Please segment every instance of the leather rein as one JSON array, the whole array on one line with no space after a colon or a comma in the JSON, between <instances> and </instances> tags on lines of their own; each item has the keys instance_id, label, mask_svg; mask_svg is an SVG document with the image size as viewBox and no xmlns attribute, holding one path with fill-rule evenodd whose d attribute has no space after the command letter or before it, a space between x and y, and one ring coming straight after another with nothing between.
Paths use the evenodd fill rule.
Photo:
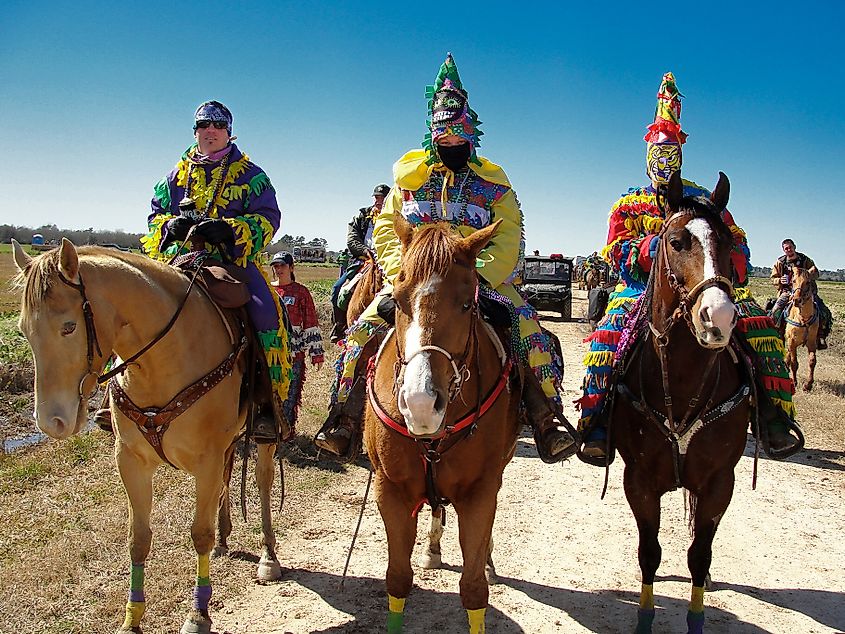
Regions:
<instances>
[{"instance_id":1,"label":"leather rein","mask_svg":"<svg viewBox=\"0 0 845 634\"><path fill-rule=\"evenodd\" d=\"M433 512L451 502L439 494L436 484L435 467L444 453L475 432L479 419L491 409L506 387L512 367L512 360L506 355L502 365L502 370L497 381L486 396L482 397L480 377L480 359L477 323L480 318L478 303L478 288L477 286L472 309L470 328L462 354L456 357L443 348L433 345L422 346L405 360L399 345L399 339L394 330L392 334L395 340L397 360L394 366L393 394L402 385L405 368L414 357L424 352L435 352L446 357L452 367L453 374L449 386L449 405L460 395L463 403L467 405L462 395L463 384L473 376L467 365L469 357L473 357L477 386L475 404L472 410L432 437L421 438L411 434L404 420L394 420L379 402L374 383L376 366L383 350L370 360L367 371L367 392L369 402L375 414L384 425L402 435L415 441L420 451L426 482L426 498L420 501L412 512L415 517L424 502L428 502ZM384 343L389 340L389 334Z\"/></svg>"},{"instance_id":2,"label":"leather rein","mask_svg":"<svg viewBox=\"0 0 845 634\"><path fill-rule=\"evenodd\" d=\"M238 358L246 345L246 338L242 337L239 343L218 366L182 390L162 408L149 407L143 408L136 405L113 378L122 373L139 358L156 344L173 328L191 293L201 267L198 267L191 277L189 285L176 310L164 328L148 343L137 352L110 371L101 374L94 369L94 349L98 357L103 358L97 335L92 306L87 296L81 272L77 273L79 284L68 280L59 270L58 277L63 283L79 292L82 300L82 309L85 323L87 343L86 356L88 367L79 384L79 398L86 400L92 396L98 385L108 383L111 394L119 410L135 423L144 437L164 461L175 467L165 455L162 446L162 439L171 422L231 373Z\"/></svg>"},{"instance_id":3,"label":"leather rein","mask_svg":"<svg viewBox=\"0 0 845 634\"><path fill-rule=\"evenodd\" d=\"M685 321L693 336L697 337L691 314L692 307L700 294L708 288L722 287L733 300L735 293L731 280L724 276L716 275L703 280L688 290L673 271L667 254L666 233L670 224L679 218L692 215L693 211L680 211L669 217L664 224L658 236L659 264L670 286L679 299L679 305L664 323L662 330L654 326L651 314L648 320L649 330L646 334L654 338L661 370L665 414L650 406L645 399L646 390L644 382L643 353L639 353L639 398L620 380L617 384L617 392L626 398L632 406L656 427L672 445L675 487L681 487L681 473L683 460L692 437L704 427L728 414L741 404L752 392L751 386L743 382L735 393L714 407L714 398L721 379L721 366L715 363L726 349L736 364L740 360L730 344L713 352L706 363L698 391L690 400L683 416L679 419L675 419L669 373L669 332L681 320ZM703 398L705 388L715 366L717 372L707 397ZM648 337L641 339L642 346Z\"/></svg>"}]
</instances>

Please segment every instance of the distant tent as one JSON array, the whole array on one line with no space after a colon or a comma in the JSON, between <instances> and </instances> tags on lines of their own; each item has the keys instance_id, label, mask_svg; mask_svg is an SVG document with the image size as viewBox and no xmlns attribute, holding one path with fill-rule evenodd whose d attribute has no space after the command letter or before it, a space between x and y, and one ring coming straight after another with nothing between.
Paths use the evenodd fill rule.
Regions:
<instances>
[{"instance_id":1,"label":"distant tent","mask_svg":"<svg viewBox=\"0 0 845 634\"><path fill-rule=\"evenodd\" d=\"M34 245L43 245L44 243L44 238L42 234L37 233L32 235L31 244Z\"/></svg>"}]
</instances>

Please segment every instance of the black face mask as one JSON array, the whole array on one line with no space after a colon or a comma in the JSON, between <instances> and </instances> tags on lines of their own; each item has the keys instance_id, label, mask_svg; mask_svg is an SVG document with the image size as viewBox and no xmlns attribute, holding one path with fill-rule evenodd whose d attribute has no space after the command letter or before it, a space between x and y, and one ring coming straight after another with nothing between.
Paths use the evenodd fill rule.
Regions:
<instances>
[{"instance_id":1,"label":"black face mask","mask_svg":"<svg viewBox=\"0 0 845 634\"><path fill-rule=\"evenodd\" d=\"M471 155L471 145L467 142L456 146L449 146L437 145L437 152L442 163L449 169L454 172L461 170L466 166Z\"/></svg>"}]
</instances>

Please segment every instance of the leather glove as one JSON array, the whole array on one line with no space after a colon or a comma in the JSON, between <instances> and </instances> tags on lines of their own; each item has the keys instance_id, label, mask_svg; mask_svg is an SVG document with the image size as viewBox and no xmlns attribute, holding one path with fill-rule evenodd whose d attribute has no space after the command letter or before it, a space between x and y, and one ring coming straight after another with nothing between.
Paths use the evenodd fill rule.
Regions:
<instances>
[{"instance_id":1,"label":"leather glove","mask_svg":"<svg viewBox=\"0 0 845 634\"><path fill-rule=\"evenodd\" d=\"M195 223L194 219L183 216L177 216L168 220L164 226L166 235L159 248L162 252L171 243L184 241L190 229Z\"/></svg>"},{"instance_id":2,"label":"leather glove","mask_svg":"<svg viewBox=\"0 0 845 634\"><path fill-rule=\"evenodd\" d=\"M395 325L395 318L396 304L392 295L385 295L380 300L377 306L377 313L384 321L390 325Z\"/></svg>"},{"instance_id":3,"label":"leather glove","mask_svg":"<svg viewBox=\"0 0 845 634\"><path fill-rule=\"evenodd\" d=\"M202 236L209 244L221 244L233 242L234 238L234 233L232 227L228 223L221 219L207 219L200 222L196 227L195 234Z\"/></svg>"}]
</instances>

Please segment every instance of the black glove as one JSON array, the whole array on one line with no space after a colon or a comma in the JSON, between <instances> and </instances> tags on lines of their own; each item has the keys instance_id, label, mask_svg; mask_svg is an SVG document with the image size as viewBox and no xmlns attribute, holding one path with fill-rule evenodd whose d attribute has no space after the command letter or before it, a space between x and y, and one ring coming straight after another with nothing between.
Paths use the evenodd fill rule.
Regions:
<instances>
[{"instance_id":1,"label":"black glove","mask_svg":"<svg viewBox=\"0 0 845 634\"><path fill-rule=\"evenodd\" d=\"M224 244L234 241L234 233L232 227L228 223L221 219L207 219L200 222L196 227L195 234L202 236L209 244Z\"/></svg>"},{"instance_id":2,"label":"black glove","mask_svg":"<svg viewBox=\"0 0 845 634\"><path fill-rule=\"evenodd\" d=\"M177 216L168 220L164 226L166 235L159 248L163 252L171 243L184 241L190 229L195 223L194 219L184 216Z\"/></svg>"},{"instance_id":3,"label":"black glove","mask_svg":"<svg viewBox=\"0 0 845 634\"><path fill-rule=\"evenodd\" d=\"M379 302L377 309L377 313L384 321L390 325L395 325L395 318L396 304L394 298L392 296L384 296Z\"/></svg>"}]
</instances>

